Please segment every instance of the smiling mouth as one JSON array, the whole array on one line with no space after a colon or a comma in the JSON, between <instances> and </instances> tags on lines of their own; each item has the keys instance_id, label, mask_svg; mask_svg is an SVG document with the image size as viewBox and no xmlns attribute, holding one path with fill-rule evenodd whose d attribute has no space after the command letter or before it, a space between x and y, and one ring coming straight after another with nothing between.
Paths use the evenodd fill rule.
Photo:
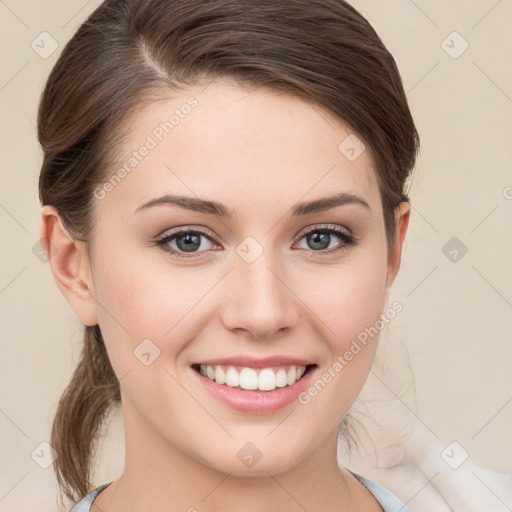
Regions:
<instances>
[{"instance_id":1,"label":"smiling mouth","mask_svg":"<svg viewBox=\"0 0 512 512\"><path fill-rule=\"evenodd\" d=\"M260 368L255 368L231 365L213 365L195 364L191 366L195 371L212 381L218 384L237 389L259 391L271 391L278 388L282 388L292 386L301 379L316 366L316 364L304 365L284 365Z\"/></svg>"}]
</instances>

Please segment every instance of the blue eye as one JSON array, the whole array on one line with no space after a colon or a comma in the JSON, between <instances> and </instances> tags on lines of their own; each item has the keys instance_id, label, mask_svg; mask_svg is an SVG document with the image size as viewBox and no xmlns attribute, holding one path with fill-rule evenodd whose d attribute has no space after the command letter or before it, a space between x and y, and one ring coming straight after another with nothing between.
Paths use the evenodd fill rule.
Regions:
<instances>
[{"instance_id":1,"label":"blue eye","mask_svg":"<svg viewBox=\"0 0 512 512\"><path fill-rule=\"evenodd\" d=\"M156 240L156 245L160 247L167 252L178 257L189 258L208 251L208 249L204 247L203 238L208 241L206 244L216 243L213 238L202 230L189 230L184 229L177 232L166 235ZM306 243L310 245L309 249L314 253L325 254L331 254L357 244L356 238L352 235L338 228L323 226L310 229L298 240L306 239ZM333 236L338 239L339 243L332 248L331 244ZM172 247L170 243L175 243L176 247Z\"/></svg>"},{"instance_id":2,"label":"blue eye","mask_svg":"<svg viewBox=\"0 0 512 512\"><path fill-rule=\"evenodd\" d=\"M313 245L313 252L332 253L340 250L345 249L349 246L356 245L356 240L354 236L340 229L336 228L323 226L324 227L316 227L308 231L302 236L301 240L305 238L308 243ZM332 247L330 245L333 240L333 235L342 243ZM324 249L330 249L327 251Z\"/></svg>"},{"instance_id":3,"label":"blue eye","mask_svg":"<svg viewBox=\"0 0 512 512\"><path fill-rule=\"evenodd\" d=\"M156 241L157 245L161 247L168 252L179 257L189 257L193 257L193 253L200 252L205 252L197 250L205 247L201 240L203 237L212 242L212 239L204 232L197 230L182 230L175 233L162 237ZM170 243L175 241L176 243L177 249L171 248ZM191 253L190 256L186 253Z\"/></svg>"}]
</instances>

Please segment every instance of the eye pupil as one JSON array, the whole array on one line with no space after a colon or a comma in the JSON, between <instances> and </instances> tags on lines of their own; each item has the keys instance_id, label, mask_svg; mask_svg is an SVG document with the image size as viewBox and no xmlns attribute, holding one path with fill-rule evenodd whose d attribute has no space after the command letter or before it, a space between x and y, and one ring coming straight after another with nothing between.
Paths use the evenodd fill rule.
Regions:
<instances>
[{"instance_id":1,"label":"eye pupil","mask_svg":"<svg viewBox=\"0 0 512 512\"><path fill-rule=\"evenodd\" d=\"M313 246L312 248L321 250L326 248L329 246L330 238L330 233L324 233L314 232L308 236L308 242L312 242Z\"/></svg>"},{"instance_id":2,"label":"eye pupil","mask_svg":"<svg viewBox=\"0 0 512 512\"><path fill-rule=\"evenodd\" d=\"M200 239L200 235L187 233L188 234L183 234L176 237L176 243L179 249L188 252L192 252L200 247L201 240Z\"/></svg>"}]
</instances>

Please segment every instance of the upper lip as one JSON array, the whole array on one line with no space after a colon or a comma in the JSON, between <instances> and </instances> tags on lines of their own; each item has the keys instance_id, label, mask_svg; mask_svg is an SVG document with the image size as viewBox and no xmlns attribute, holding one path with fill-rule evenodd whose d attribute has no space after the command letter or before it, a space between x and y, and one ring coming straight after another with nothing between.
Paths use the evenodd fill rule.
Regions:
<instances>
[{"instance_id":1,"label":"upper lip","mask_svg":"<svg viewBox=\"0 0 512 512\"><path fill-rule=\"evenodd\" d=\"M254 368L262 368L274 366L294 365L305 366L315 364L314 362L304 359L280 355L263 358L259 358L245 355L241 356L235 356L205 360L195 364L201 364L213 366L214 365L223 365L242 366Z\"/></svg>"}]
</instances>

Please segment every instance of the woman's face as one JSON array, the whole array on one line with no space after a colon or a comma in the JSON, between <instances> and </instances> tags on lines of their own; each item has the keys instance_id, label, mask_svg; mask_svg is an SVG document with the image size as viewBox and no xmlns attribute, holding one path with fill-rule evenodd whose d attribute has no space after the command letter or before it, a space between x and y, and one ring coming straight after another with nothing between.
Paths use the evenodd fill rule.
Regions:
<instances>
[{"instance_id":1,"label":"woman's face","mask_svg":"<svg viewBox=\"0 0 512 512\"><path fill-rule=\"evenodd\" d=\"M95 228L92 244L90 275L91 304L104 337L111 363L120 382L127 440L137 449L165 455L179 454L218 470L236 475L278 473L298 465L326 443L362 387L374 358L378 335L363 336L366 329L379 324L388 289L398 269L399 256L388 259L381 198L369 155L349 131L325 112L298 99L265 90L254 91L217 80L203 90L198 86L150 104L131 118L129 137L119 154L116 177L95 189ZM295 383L300 366L308 366L304 375Z\"/></svg>"}]
</instances>

